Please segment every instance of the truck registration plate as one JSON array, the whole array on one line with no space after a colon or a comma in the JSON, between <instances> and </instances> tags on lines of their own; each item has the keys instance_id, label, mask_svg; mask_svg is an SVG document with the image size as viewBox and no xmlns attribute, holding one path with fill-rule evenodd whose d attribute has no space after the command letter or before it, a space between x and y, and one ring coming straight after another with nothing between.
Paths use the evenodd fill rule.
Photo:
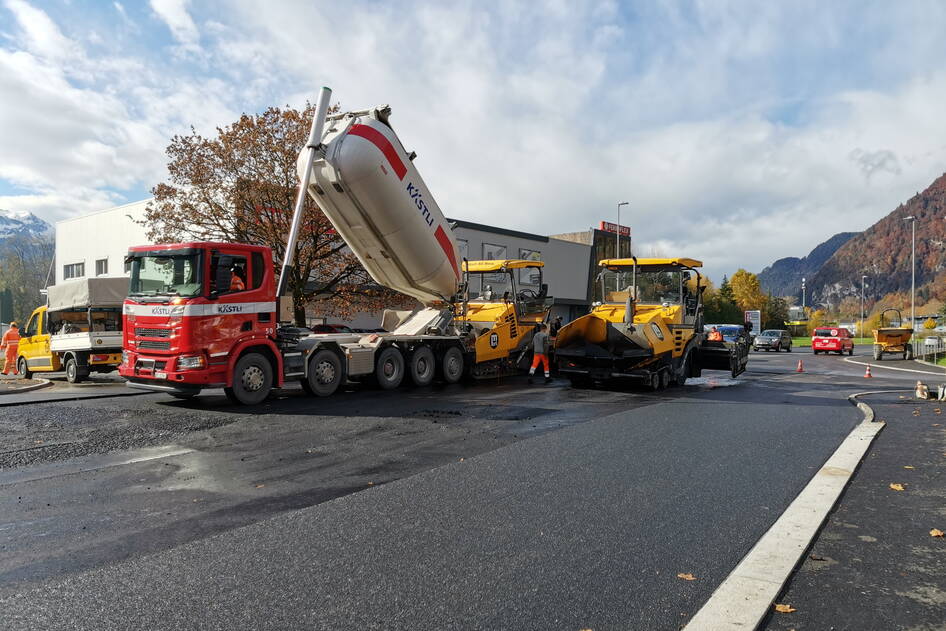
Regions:
<instances>
[{"instance_id":1,"label":"truck registration plate","mask_svg":"<svg viewBox=\"0 0 946 631\"><path fill-rule=\"evenodd\" d=\"M162 371L158 371L153 375L158 379L166 379L167 377L167 373Z\"/></svg>"}]
</instances>

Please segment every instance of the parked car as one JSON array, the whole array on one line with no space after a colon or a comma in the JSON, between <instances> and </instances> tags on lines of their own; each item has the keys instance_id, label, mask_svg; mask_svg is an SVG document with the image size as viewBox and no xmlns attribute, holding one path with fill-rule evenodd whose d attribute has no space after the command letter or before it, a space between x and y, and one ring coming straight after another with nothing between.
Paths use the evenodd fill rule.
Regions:
<instances>
[{"instance_id":1,"label":"parked car","mask_svg":"<svg viewBox=\"0 0 946 631\"><path fill-rule=\"evenodd\" d=\"M312 331L315 333L327 334L334 333L353 333L354 331L348 326L340 324L319 324L312 327Z\"/></svg>"},{"instance_id":2,"label":"parked car","mask_svg":"<svg viewBox=\"0 0 946 631\"><path fill-rule=\"evenodd\" d=\"M756 351L763 349L767 351L774 350L777 352L783 349L790 353L792 349L792 339L787 330L765 330L754 337L753 348Z\"/></svg>"},{"instance_id":3,"label":"parked car","mask_svg":"<svg viewBox=\"0 0 946 631\"><path fill-rule=\"evenodd\" d=\"M836 352L842 356L846 351L849 355L853 355L854 343L851 333L848 329L839 327L824 327L815 329L812 338L812 345L813 353L817 355L821 352Z\"/></svg>"}]
</instances>

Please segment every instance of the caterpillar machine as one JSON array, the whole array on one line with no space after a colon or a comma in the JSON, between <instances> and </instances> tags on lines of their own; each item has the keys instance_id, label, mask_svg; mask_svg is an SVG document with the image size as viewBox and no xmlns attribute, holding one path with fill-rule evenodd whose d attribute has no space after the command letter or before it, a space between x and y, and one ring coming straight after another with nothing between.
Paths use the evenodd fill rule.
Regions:
<instances>
[{"instance_id":1,"label":"caterpillar machine","mask_svg":"<svg viewBox=\"0 0 946 631\"><path fill-rule=\"evenodd\" d=\"M733 342L708 341L703 334L702 278L699 272L702 262L687 258L634 258L599 261L601 269L596 285L596 301L591 312L562 327L556 336L555 355L560 374L567 377L577 386L587 386L593 382L621 378L635 380L654 390L685 383L688 378L701 376L702 369L728 370L734 378L745 370L749 353L748 335L740 336Z\"/></svg>"},{"instance_id":2,"label":"caterpillar machine","mask_svg":"<svg viewBox=\"0 0 946 631\"><path fill-rule=\"evenodd\" d=\"M396 388L406 376L416 385L427 385L436 377L455 383L465 374L481 378L513 372L527 353L536 326L547 320L552 301L542 280L542 262L526 260L462 261L451 229L412 162L416 154L406 151L389 123L390 107L327 116L331 90L322 88L308 140L298 159L300 186L278 287L275 283L271 249L254 245L201 242L132 247L127 258L131 266L130 292L122 308L125 320L121 373L132 387L167 392L182 399L194 396L204 388L223 387L229 398L238 404L258 404L285 381L298 380L309 394L330 395L345 381L372 378L384 389ZM307 193L319 206L377 283L417 299L421 305L412 311L387 311L384 316L385 334L316 334L285 322L284 296ZM536 280L537 290L518 287L523 272Z\"/></svg>"}]
</instances>

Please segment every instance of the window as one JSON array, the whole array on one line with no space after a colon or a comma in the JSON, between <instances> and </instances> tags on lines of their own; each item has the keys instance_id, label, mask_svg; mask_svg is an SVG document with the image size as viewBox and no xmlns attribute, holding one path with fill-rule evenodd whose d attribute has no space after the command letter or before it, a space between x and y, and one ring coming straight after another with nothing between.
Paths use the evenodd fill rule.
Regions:
<instances>
[{"instance_id":1,"label":"window","mask_svg":"<svg viewBox=\"0 0 946 631\"><path fill-rule=\"evenodd\" d=\"M483 243L482 247L483 253L483 260L504 260L508 257L506 253L507 249L506 246L486 243ZM483 282L505 282L505 274L501 273L495 274L483 274Z\"/></svg>"},{"instance_id":2,"label":"window","mask_svg":"<svg viewBox=\"0 0 946 631\"><path fill-rule=\"evenodd\" d=\"M130 274L132 267L132 259L128 258L126 258L124 262L124 271L126 274Z\"/></svg>"},{"instance_id":3,"label":"window","mask_svg":"<svg viewBox=\"0 0 946 631\"><path fill-rule=\"evenodd\" d=\"M104 259L100 259L95 261L96 272L96 276L108 275L108 258Z\"/></svg>"},{"instance_id":4,"label":"window","mask_svg":"<svg viewBox=\"0 0 946 631\"><path fill-rule=\"evenodd\" d=\"M540 277L538 269L534 268L521 268L519 271L519 283L525 285L538 285ZM534 261L541 261L541 255L540 251L525 249L520 249L520 259Z\"/></svg>"},{"instance_id":5,"label":"window","mask_svg":"<svg viewBox=\"0 0 946 631\"><path fill-rule=\"evenodd\" d=\"M258 289L262 284L264 276L264 262L263 255L258 252L253 252L251 260L252 262L252 279L253 277L252 289Z\"/></svg>"},{"instance_id":6,"label":"window","mask_svg":"<svg viewBox=\"0 0 946 631\"><path fill-rule=\"evenodd\" d=\"M66 280L74 278L79 278L85 276L84 266L84 262L78 263L64 265L63 270L63 279Z\"/></svg>"},{"instance_id":7,"label":"window","mask_svg":"<svg viewBox=\"0 0 946 631\"><path fill-rule=\"evenodd\" d=\"M236 256L223 253L213 257L211 263L212 270L210 291L213 293L225 294L247 290L247 258L244 256ZM229 287L217 288L218 274L225 274L225 270L229 272Z\"/></svg>"}]
</instances>

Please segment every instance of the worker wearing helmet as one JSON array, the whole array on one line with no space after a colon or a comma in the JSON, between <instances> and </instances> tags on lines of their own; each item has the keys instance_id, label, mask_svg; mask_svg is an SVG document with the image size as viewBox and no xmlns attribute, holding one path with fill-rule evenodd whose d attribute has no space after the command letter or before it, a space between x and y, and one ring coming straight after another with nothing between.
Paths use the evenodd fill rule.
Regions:
<instances>
[{"instance_id":1,"label":"worker wearing helmet","mask_svg":"<svg viewBox=\"0 0 946 631\"><path fill-rule=\"evenodd\" d=\"M2 372L3 375L10 373L17 375L16 363L18 347L20 337L17 322L13 321L10 325L9 329L5 332L0 343L0 351L5 352L5 361Z\"/></svg>"}]
</instances>

